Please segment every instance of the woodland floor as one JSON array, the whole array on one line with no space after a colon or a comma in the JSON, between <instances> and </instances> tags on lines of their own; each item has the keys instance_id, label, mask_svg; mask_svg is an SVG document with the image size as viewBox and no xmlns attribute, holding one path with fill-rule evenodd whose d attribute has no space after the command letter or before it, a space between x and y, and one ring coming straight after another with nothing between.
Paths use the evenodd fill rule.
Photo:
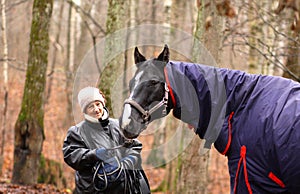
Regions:
<instances>
[{"instance_id":1,"label":"woodland floor","mask_svg":"<svg viewBox=\"0 0 300 194\"><path fill-rule=\"evenodd\" d=\"M12 193L17 194L62 194L67 193L65 194L72 193L71 190L65 189L59 189L52 185L43 184L29 185L30 186L23 185L19 185L11 184L3 182L0 182L0 194L8 194Z\"/></svg>"},{"instance_id":2,"label":"woodland floor","mask_svg":"<svg viewBox=\"0 0 300 194\"><path fill-rule=\"evenodd\" d=\"M0 178L0 194L68 194L72 193L72 189L64 188L60 189L53 185L47 184L24 185L13 184L9 183L9 180L1 180ZM148 176L155 177L157 179L153 178L149 179L151 185L157 187L160 183L162 181L163 175L162 177L163 173L159 171L163 171L158 169L151 172L147 172ZM161 192L155 192L155 194L159 194Z\"/></svg>"}]
</instances>

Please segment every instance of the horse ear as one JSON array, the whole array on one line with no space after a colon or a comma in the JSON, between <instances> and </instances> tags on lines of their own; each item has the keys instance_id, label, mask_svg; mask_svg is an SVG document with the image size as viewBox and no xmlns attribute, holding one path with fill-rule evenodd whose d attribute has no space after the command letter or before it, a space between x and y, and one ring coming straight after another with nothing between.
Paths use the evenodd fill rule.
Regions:
<instances>
[{"instance_id":1,"label":"horse ear","mask_svg":"<svg viewBox=\"0 0 300 194\"><path fill-rule=\"evenodd\" d=\"M165 62L169 62L169 49L166 43L163 50L157 58L157 60Z\"/></svg>"},{"instance_id":2,"label":"horse ear","mask_svg":"<svg viewBox=\"0 0 300 194\"><path fill-rule=\"evenodd\" d=\"M139 51L137 47L136 46L134 52L134 56L135 64L136 64L146 61L146 59Z\"/></svg>"}]
</instances>

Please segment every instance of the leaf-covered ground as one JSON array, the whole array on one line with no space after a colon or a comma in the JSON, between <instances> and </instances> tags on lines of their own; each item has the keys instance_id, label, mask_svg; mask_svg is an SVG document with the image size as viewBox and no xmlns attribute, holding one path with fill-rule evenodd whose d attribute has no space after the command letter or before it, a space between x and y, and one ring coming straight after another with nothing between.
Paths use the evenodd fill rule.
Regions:
<instances>
[{"instance_id":1,"label":"leaf-covered ground","mask_svg":"<svg viewBox=\"0 0 300 194\"><path fill-rule=\"evenodd\" d=\"M60 190L54 186L52 185L43 184L29 185L19 185L2 182L0 182L0 194L51 194L67 194L72 193L72 191L67 189Z\"/></svg>"}]
</instances>

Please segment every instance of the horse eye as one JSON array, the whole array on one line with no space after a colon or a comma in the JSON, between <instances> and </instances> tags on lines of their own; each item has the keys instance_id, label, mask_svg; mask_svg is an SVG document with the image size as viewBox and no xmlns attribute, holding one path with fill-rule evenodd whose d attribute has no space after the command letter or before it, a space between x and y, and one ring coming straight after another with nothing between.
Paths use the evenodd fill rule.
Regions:
<instances>
[{"instance_id":1,"label":"horse eye","mask_svg":"<svg viewBox=\"0 0 300 194\"><path fill-rule=\"evenodd\" d=\"M151 84L153 85L158 83L158 81L156 80L151 80Z\"/></svg>"}]
</instances>

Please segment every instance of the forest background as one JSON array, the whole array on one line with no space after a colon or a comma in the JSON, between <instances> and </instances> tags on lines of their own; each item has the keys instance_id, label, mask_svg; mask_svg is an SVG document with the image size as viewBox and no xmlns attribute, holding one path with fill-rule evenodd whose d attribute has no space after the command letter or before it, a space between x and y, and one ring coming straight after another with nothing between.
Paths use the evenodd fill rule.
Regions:
<instances>
[{"instance_id":1,"label":"forest background","mask_svg":"<svg viewBox=\"0 0 300 194\"><path fill-rule=\"evenodd\" d=\"M82 119L76 104L76 92L96 73L94 84L104 91L108 99L108 106L113 117L119 117L119 110L128 93L127 86L133 71L133 45L137 45L147 58L155 56L160 52L164 44L168 44L171 50L171 60L177 60L199 62L206 61L200 53L209 53L209 65L245 71L251 73L281 76L300 81L299 35L300 29L300 0L278 0L274 1L262 0L161 0L102 0L1 0L0 87L0 193L23 191L37 193L42 190L49 190L64 193L70 192L74 187L74 171L64 163L61 148L68 128ZM142 154L144 168L148 176L153 193L229 193L229 178L226 157L218 154L214 148L205 151L201 150L201 140L190 132L184 124L169 116L150 125L148 130L140 137L144 147ZM165 146L173 137L177 138L175 154L169 156L174 150Z\"/></svg>"}]
</instances>

